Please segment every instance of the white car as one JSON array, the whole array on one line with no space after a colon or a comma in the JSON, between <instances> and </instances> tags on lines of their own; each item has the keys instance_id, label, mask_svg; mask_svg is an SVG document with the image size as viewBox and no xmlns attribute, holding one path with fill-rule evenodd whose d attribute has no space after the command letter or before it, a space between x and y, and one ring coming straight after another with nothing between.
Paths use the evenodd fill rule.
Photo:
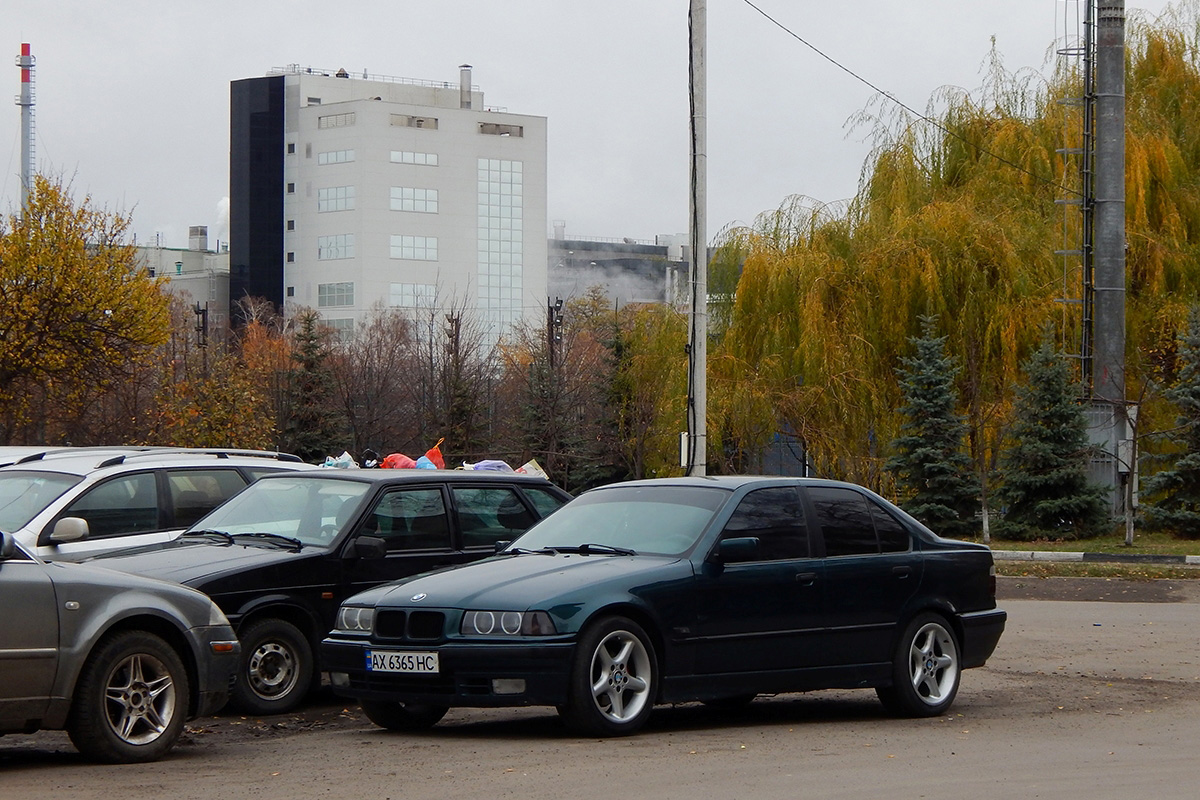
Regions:
<instances>
[{"instance_id":1,"label":"white car","mask_svg":"<svg viewBox=\"0 0 1200 800\"><path fill-rule=\"evenodd\" d=\"M262 475L288 470L317 469L293 456L268 451L118 447L43 449L0 467L0 529L41 558L51 561L76 561L106 552L168 541Z\"/></svg>"}]
</instances>

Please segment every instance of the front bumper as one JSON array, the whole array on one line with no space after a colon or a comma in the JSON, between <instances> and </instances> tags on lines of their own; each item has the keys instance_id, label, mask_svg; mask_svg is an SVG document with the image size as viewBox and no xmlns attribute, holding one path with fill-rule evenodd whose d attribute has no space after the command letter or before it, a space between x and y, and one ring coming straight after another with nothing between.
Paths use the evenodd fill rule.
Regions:
<instances>
[{"instance_id":1,"label":"front bumper","mask_svg":"<svg viewBox=\"0 0 1200 800\"><path fill-rule=\"evenodd\" d=\"M963 669L983 666L992 654L1004 630L1008 614L1000 608L984 611L965 613L959 616L963 634L961 663Z\"/></svg>"},{"instance_id":2,"label":"front bumper","mask_svg":"<svg viewBox=\"0 0 1200 800\"><path fill-rule=\"evenodd\" d=\"M195 705L191 710L190 717L207 716L215 713L227 703L231 682L237 669L241 648L233 628L228 625L194 627L187 632L191 650L195 657L195 686L194 691Z\"/></svg>"},{"instance_id":3,"label":"front bumper","mask_svg":"<svg viewBox=\"0 0 1200 800\"><path fill-rule=\"evenodd\" d=\"M574 641L559 638L552 641L491 644L450 642L426 647L410 642L400 646L332 636L322 641L320 650L322 667L331 673L334 691L338 694L360 699L459 707L500 707L566 704ZM439 672L435 675L372 672L366 669L369 650L438 652ZM523 691L514 691L515 682L523 682Z\"/></svg>"}]
</instances>

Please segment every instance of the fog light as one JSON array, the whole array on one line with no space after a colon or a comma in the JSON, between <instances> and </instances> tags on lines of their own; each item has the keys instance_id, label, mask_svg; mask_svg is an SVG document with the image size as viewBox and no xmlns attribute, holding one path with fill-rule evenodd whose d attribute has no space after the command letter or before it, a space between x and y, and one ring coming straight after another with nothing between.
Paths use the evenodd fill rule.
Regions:
<instances>
[{"instance_id":1,"label":"fog light","mask_svg":"<svg viewBox=\"0 0 1200 800\"><path fill-rule=\"evenodd\" d=\"M350 683L350 679L348 673L342 672L330 672L329 675L331 685L335 687L344 688L348 687Z\"/></svg>"},{"instance_id":2,"label":"fog light","mask_svg":"<svg viewBox=\"0 0 1200 800\"><path fill-rule=\"evenodd\" d=\"M526 681L523 679L492 679L492 690L494 694L501 695L523 694L526 689Z\"/></svg>"}]
</instances>

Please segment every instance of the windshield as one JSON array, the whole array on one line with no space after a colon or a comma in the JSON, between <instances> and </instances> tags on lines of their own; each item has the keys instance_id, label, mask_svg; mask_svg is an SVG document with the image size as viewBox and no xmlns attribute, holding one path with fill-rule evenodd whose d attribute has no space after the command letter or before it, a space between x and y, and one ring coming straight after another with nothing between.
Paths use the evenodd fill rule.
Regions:
<instances>
[{"instance_id":1,"label":"windshield","mask_svg":"<svg viewBox=\"0 0 1200 800\"><path fill-rule=\"evenodd\" d=\"M348 524L370 487L369 483L314 477L290 476L286 478L264 478L254 483L198 521L190 531L217 531L229 534L265 533L292 538L305 545L330 545Z\"/></svg>"},{"instance_id":2,"label":"windshield","mask_svg":"<svg viewBox=\"0 0 1200 800\"><path fill-rule=\"evenodd\" d=\"M546 548L577 548L584 544L631 550L639 554L682 555L693 547L714 515L730 495L728 491L706 487L670 486L614 486L586 493L568 503L514 542L512 548L535 550Z\"/></svg>"},{"instance_id":3,"label":"windshield","mask_svg":"<svg viewBox=\"0 0 1200 800\"><path fill-rule=\"evenodd\" d=\"M39 513L73 486L83 480L82 476L51 472L6 470L0 473L0 530L13 532L24 527Z\"/></svg>"}]
</instances>

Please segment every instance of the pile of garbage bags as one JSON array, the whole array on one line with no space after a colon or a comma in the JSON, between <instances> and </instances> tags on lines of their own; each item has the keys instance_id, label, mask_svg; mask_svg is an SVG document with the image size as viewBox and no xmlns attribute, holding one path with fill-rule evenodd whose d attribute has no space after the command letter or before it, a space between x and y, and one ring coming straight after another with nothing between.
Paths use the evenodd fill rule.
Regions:
<instances>
[{"instance_id":1,"label":"pile of garbage bags","mask_svg":"<svg viewBox=\"0 0 1200 800\"><path fill-rule=\"evenodd\" d=\"M402 469L446 469L445 460L440 448L444 437L422 455L415 459L398 452L389 454L382 458L373 450L364 450L362 467L367 468ZM461 469L519 473L548 477L546 473L534 458L515 469L503 460L482 460L474 463L463 461ZM329 468L359 468L360 465L347 450L339 456L328 456L321 466Z\"/></svg>"}]
</instances>

